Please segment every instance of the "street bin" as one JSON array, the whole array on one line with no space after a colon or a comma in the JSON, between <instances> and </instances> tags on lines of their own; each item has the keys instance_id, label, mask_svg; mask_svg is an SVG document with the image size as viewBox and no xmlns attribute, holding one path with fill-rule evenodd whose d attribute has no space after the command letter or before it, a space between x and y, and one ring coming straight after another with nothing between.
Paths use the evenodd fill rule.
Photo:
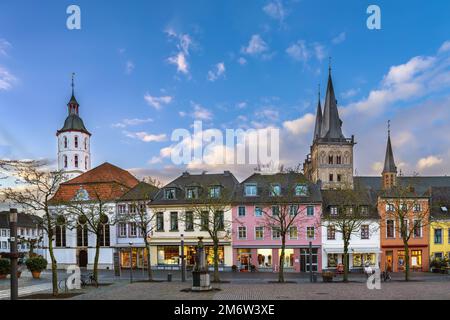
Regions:
<instances>
[{"instance_id":1,"label":"street bin","mask_svg":"<svg viewBox=\"0 0 450 320\"><path fill-rule=\"evenodd\" d=\"M168 282L172 282L172 275L173 274L169 273L167 275L167 280Z\"/></svg>"}]
</instances>

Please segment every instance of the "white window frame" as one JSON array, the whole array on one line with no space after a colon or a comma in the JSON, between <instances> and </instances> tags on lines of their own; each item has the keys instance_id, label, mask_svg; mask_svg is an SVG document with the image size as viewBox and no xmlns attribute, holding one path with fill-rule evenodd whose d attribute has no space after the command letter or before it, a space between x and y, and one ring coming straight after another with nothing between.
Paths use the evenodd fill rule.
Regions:
<instances>
[{"instance_id":1,"label":"white window frame","mask_svg":"<svg viewBox=\"0 0 450 320\"><path fill-rule=\"evenodd\" d=\"M264 227L262 226L255 226L254 229L254 236L255 240L264 240L264 235L265 237L264 231ZM257 230L259 227L262 231L262 237L257 237Z\"/></svg>"},{"instance_id":2,"label":"white window frame","mask_svg":"<svg viewBox=\"0 0 450 320\"><path fill-rule=\"evenodd\" d=\"M257 190L257 184L255 183L249 183L244 185L244 195L247 197L253 197L257 196L258 191ZM247 193L247 187L254 187L255 189L255 194L252 193L252 194Z\"/></svg>"},{"instance_id":3,"label":"white window frame","mask_svg":"<svg viewBox=\"0 0 450 320\"><path fill-rule=\"evenodd\" d=\"M316 228L313 226L310 226L306 227L306 236L307 240L315 240L316 238ZM309 238L308 229L312 228L314 232L314 234L312 238L310 236Z\"/></svg>"},{"instance_id":4,"label":"white window frame","mask_svg":"<svg viewBox=\"0 0 450 320\"><path fill-rule=\"evenodd\" d=\"M237 232L238 238L238 240L247 240L247 227L245 226L238 226ZM245 234L245 237L241 237L241 230L244 230Z\"/></svg>"},{"instance_id":5,"label":"white window frame","mask_svg":"<svg viewBox=\"0 0 450 320\"><path fill-rule=\"evenodd\" d=\"M254 216L257 217L262 217L263 215L263 209L259 206L255 206L254 209ZM261 209L260 210L260 214L261 213L259 216L256 212L257 212L257 208Z\"/></svg>"},{"instance_id":6,"label":"white window frame","mask_svg":"<svg viewBox=\"0 0 450 320\"><path fill-rule=\"evenodd\" d=\"M299 231L297 226L290 226L289 231L289 240L298 240L298 231ZM295 228L296 230L296 236L295 238L291 237L291 228Z\"/></svg>"},{"instance_id":7,"label":"white window frame","mask_svg":"<svg viewBox=\"0 0 450 320\"><path fill-rule=\"evenodd\" d=\"M394 219L386 219L386 226L385 231L386 239L395 239L396 237L396 223ZM393 221L393 237L389 237L388 234L388 221Z\"/></svg>"},{"instance_id":8,"label":"white window frame","mask_svg":"<svg viewBox=\"0 0 450 320\"><path fill-rule=\"evenodd\" d=\"M281 238L281 230L280 232L279 228L273 227L272 226L271 235L272 240L280 240ZM279 229L276 231L280 234L279 235L278 237L274 237L274 231L275 229Z\"/></svg>"}]
</instances>

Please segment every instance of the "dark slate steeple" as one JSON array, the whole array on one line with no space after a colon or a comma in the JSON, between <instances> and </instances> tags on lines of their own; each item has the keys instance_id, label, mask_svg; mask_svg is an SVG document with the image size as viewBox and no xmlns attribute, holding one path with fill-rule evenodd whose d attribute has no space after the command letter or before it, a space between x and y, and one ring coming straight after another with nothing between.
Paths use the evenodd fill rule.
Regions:
<instances>
[{"instance_id":1,"label":"dark slate steeple","mask_svg":"<svg viewBox=\"0 0 450 320\"><path fill-rule=\"evenodd\" d=\"M390 134L390 119L388 122L388 138L386 151L384 168L382 173L397 173L397 167L396 167L392 148Z\"/></svg>"},{"instance_id":2,"label":"dark slate steeple","mask_svg":"<svg viewBox=\"0 0 450 320\"><path fill-rule=\"evenodd\" d=\"M329 71L328 82L325 102L323 115L323 119L321 129L321 138L328 139L345 139L342 133L342 122L339 116L336 99L334 91L332 79L331 74L331 65Z\"/></svg>"},{"instance_id":3,"label":"dark slate steeple","mask_svg":"<svg viewBox=\"0 0 450 320\"><path fill-rule=\"evenodd\" d=\"M75 73L72 73L72 85L71 83L72 89L72 95L70 100L68 104L68 111L69 115L73 114L78 115L79 113L79 105L75 97L74 92L74 79Z\"/></svg>"},{"instance_id":4,"label":"dark slate steeple","mask_svg":"<svg viewBox=\"0 0 450 320\"><path fill-rule=\"evenodd\" d=\"M316 120L315 125L314 136L313 140L319 139L321 135L322 117L322 110L320 96L320 84L319 86L318 99L318 103L316 115Z\"/></svg>"}]
</instances>

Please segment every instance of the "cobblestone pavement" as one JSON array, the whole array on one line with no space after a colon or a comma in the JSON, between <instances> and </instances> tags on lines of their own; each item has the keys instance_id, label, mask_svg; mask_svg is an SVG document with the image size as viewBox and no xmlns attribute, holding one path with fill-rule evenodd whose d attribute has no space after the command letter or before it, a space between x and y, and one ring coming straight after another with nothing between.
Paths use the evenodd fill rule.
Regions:
<instances>
[{"instance_id":1,"label":"cobblestone pavement","mask_svg":"<svg viewBox=\"0 0 450 320\"><path fill-rule=\"evenodd\" d=\"M450 300L450 281L432 282L416 281L407 283L400 281L394 281L387 283L382 283L380 290L368 290L366 284L361 282L339 283L289 283L285 284L271 283L247 285L232 283L213 284L213 287L222 289L217 291L198 293L180 291L190 286L188 282L184 284L178 282L140 283L127 284L123 283L117 283L112 286L98 289L91 289L85 294L72 298L78 300L88 300L92 299L109 300L194 300L198 299L203 300L301 300L305 299L346 300L378 299L385 300L401 299L412 300L419 299Z\"/></svg>"}]
</instances>

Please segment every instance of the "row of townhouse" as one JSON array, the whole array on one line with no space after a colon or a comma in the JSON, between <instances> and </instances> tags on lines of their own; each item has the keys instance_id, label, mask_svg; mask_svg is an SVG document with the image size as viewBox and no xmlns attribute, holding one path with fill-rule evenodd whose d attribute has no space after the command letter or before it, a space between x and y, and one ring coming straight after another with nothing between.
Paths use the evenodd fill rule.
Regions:
<instances>
[{"instance_id":1,"label":"row of townhouse","mask_svg":"<svg viewBox=\"0 0 450 320\"><path fill-rule=\"evenodd\" d=\"M240 183L230 171L219 174L190 174L186 172L173 181L159 189L144 182L140 182L128 172L110 164L106 163L78 177L62 184L53 201L55 214L60 213L61 201L71 201L81 194L89 200L97 200L91 195L102 196L108 208L100 241L100 268L113 269L116 262L123 268L148 268L147 252L142 231L136 221L122 218L135 215L141 205L151 222L147 238L150 244L151 267L156 269L179 268L181 254L185 255L187 267L194 265L197 239L203 237L206 248L207 261L212 266L214 254L213 242L207 226L210 222L196 215L194 205L202 201L202 193L212 197L227 193L231 195L218 216L220 221L218 257L221 270L230 270L234 265L239 270L277 271L282 263L286 271L299 272L318 271L336 268L344 262L344 249L342 235L334 229L332 221L324 218L336 215L343 209L344 190L321 190L320 185L309 182L302 173L254 174ZM389 219L389 207L393 197L389 193L368 188L361 201L354 205L345 205L361 212L363 216L359 229L351 235L348 260L351 270L360 270L367 264L400 272L404 263L404 248L395 220ZM450 242L447 207L450 203L449 188L436 187L427 189L421 196L408 196L420 212L431 212L430 223L423 222L409 241L411 264L417 270L428 270L429 260L435 257L442 258L448 255ZM79 222L75 226L62 223L56 227L54 243L56 259L61 268L72 264L92 268L94 260L96 237L86 226ZM281 246L281 235L279 226L271 222L271 217L279 215L281 210L292 210L296 218L287 230L284 261L280 262Z\"/></svg>"}]
</instances>

